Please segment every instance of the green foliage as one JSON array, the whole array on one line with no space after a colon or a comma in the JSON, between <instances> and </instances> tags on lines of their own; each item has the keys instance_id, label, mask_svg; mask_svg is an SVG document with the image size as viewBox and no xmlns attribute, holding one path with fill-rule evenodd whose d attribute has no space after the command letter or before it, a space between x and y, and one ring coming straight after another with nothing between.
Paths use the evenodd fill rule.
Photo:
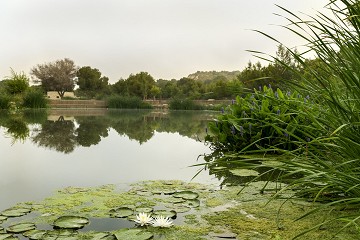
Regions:
<instances>
[{"instance_id":1,"label":"green foliage","mask_svg":"<svg viewBox=\"0 0 360 240\"><path fill-rule=\"evenodd\" d=\"M301 115L311 120L310 130L314 127L313 132L307 129L291 135L290 144L297 144L302 137L313 136L306 144L297 145L298 149L283 151L285 156L277 160L279 165L274 167L286 173L279 177L280 182L286 178L288 185L280 191L296 190L289 198L305 198L315 202L322 202L323 204L299 217L299 219L309 216L326 208L341 209L358 209L360 205L360 115L360 83L359 79L360 53L360 10L358 1L352 0L339 0L331 2L328 7L334 16L330 16L320 13L311 19L303 20L292 12L282 8L290 17L286 17L291 22L285 27L308 42L305 52L312 51L316 54L316 59L312 60L304 59L302 54L298 54L289 48L286 49L296 61L295 68L284 59L273 57L275 63L290 71L301 82L292 82L292 86L305 93L315 96L321 105L316 109L301 109ZM296 236L296 238L333 221L338 221L346 227L353 226L358 229L360 216L358 212L352 211L347 214L349 215L322 220L318 224ZM224 153L225 159L239 161L239 155ZM271 145L258 152L264 153L274 149ZM228 118L225 123L230 129L232 119ZM256 162L256 157L250 157L245 160ZM305 121L299 126L304 126ZM226 128L227 133L231 130Z\"/></svg>"},{"instance_id":2,"label":"green foliage","mask_svg":"<svg viewBox=\"0 0 360 240\"><path fill-rule=\"evenodd\" d=\"M209 123L209 134L206 139L214 149L222 151L242 151L257 150L266 148L270 150L278 151L283 150L292 150L296 149L312 139L313 134L321 131L314 126L312 119L307 117L304 113L311 111L318 115L317 106L309 101L309 96L304 98L299 94L295 92L292 93L288 92L285 95L279 88L275 91L265 86L259 91L255 90L254 94L248 94L244 97L238 96L235 102L226 109L223 114L219 116L215 122Z\"/></svg>"},{"instance_id":3,"label":"green foliage","mask_svg":"<svg viewBox=\"0 0 360 240\"><path fill-rule=\"evenodd\" d=\"M300 81L296 74L294 74L294 71L299 69L299 65L296 63L297 51L291 51L281 44L280 44L274 57L272 62L266 66L262 66L260 62L254 63L249 62L247 67L242 71L240 73L237 77L238 80L244 83L244 87L250 90L256 89L260 86L267 85L271 85L275 88L288 89L290 84L296 81Z\"/></svg>"},{"instance_id":4,"label":"green foliage","mask_svg":"<svg viewBox=\"0 0 360 240\"><path fill-rule=\"evenodd\" d=\"M76 74L78 78L77 83L79 87L80 88L76 91L79 96L83 96L89 98L93 98L105 91L107 89L109 80L106 76L101 77L101 73L98 69L94 68L89 67L91 66L85 66L87 67L82 67L78 70Z\"/></svg>"},{"instance_id":5,"label":"green foliage","mask_svg":"<svg viewBox=\"0 0 360 240\"><path fill-rule=\"evenodd\" d=\"M16 73L12 68L11 71L11 76L5 78L6 89L9 94L19 94L25 92L29 87L29 79L24 72L18 73Z\"/></svg>"},{"instance_id":6,"label":"green foliage","mask_svg":"<svg viewBox=\"0 0 360 240\"><path fill-rule=\"evenodd\" d=\"M195 73L191 73L193 74L188 75L188 78L203 82L207 84L208 83L222 79L221 80L229 81L235 79L238 74L240 74L240 71L230 71L232 72L226 71L219 71L221 72L213 71L198 71Z\"/></svg>"},{"instance_id":7,"label":"green foliage","mask_svg":"<svg viewBox=\"0 0 360 240\"><path fill-rule=\"evenodd\" d=\"M139 98L134 96L135 97L128 97L124 96L114 95L115 96L111 96L107 99L108 107L110 108L114 108L133 109L147 109L151 108L151 105L144 102Z\"/></svg>"},{"instance_id":8,"label":"green foliage","mask_svg":"<svg viewBox=\"0 0 360 240\"><path fill-rule=\"evenodd\" d=\"M47 100L43 93L41 91L35 90L29 90L31 91L27 91L23 97L23 107L28 108L46 108L47 106Z\"/></svg>"},{"instance_id":9,"label":"green foliage","mask_svg":"<svg viewBox=\"0 0 360 240\"><path fill-rule=\"evenodd\" d=\"M196 104L193 100L189 99L186 99L172 98L169 104L169 109L174 110L200 110L204 108L200 105Z\"/></svg>"},{"instance_id":10,"label":"green foliage","mask_svg":"<svg viewBox=\"0 0 360 240\"><path fill-rule=\"evenodd\" d=\"M1 94L0 97L0 109L9 109L10 107L11 97L5 94Z\"/></svg>"},{"instance_id":11,"label":"green foliage","mask_svg":"<svg viewBox=\"0 0 360 240\"><path fill-rule=\"evenodd\" d=\"M74 79L76 76L77 68L72 60L66 58L62 60L56 60L55 62L40 64L35 67L31 69L31 74L37 78L37 82L41 82L42 87L46 91L57 91L60 97L63 97L66 91L72 91L74 88Z\"/></svg>"}]
</instances>

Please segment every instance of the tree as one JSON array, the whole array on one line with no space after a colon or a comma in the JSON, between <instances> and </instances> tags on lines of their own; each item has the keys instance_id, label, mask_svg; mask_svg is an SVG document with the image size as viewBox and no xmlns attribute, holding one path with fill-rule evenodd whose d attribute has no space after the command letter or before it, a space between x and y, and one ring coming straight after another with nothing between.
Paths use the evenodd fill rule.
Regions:
<instances>
[{"instance_id":1,"label":"tree","mask_svg":"<svg viewBox=\"0 0 360 240\"><path fill-rule=\"evenodd\" d=\"M150 93L151 88L155 85L155 81L154 79L149 73L145 72L141 72L139 73L134 75L130 75L128 79L126 80L130 94L131 95L142 97L143 99L147 99Z\"/></svg>"},{"instance_id":2,"label":"tree","mask_svg":"<svg viewBox=\"0 0 360 240\"><path fill-rule=\"evenodd\" d=\"M88 97L95 97L96 93L102 92L103 91L107 88L109 79L105 76L101 77L101 72L97 69L96 68L92 68L89 66L84 66L86 67L81 67L77 72L76 74L78 79L77 82L78 87L79 85L79 90L80 94L86 95Z\"/></svg>"},{"instance_id":3,"label":"tree","mask_svg":"<svg viewBox=\"0 0 360 240\"><path fill-rule=\"evenodd\" d=\"M74 88L74 79L76 76L77 68L72 60L66 58L62 60L56 60L55 62L40 64L35 67L31 69L31 74L37 78L34 82L41 82L42 87L46 91L57 91L61 99L66 91L72 91Z\"/></svg>"}]
</instances>

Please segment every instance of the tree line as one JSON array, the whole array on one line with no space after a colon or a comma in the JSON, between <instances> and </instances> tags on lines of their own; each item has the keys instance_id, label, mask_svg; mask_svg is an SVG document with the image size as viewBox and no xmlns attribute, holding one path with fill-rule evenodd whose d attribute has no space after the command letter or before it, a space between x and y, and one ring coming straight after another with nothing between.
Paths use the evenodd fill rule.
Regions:
<instances>
[{"instance_id":1,"label":"tree line","mask_svg":"<svg viewBox=\"0 0 360 240\"><path fill-rule=\"evenodd\" d=\"M302 67L297 65L293 55L284 46L280 45L272 62L267 65L263 65L259 62L253 63L249 61L248 65L241 71L228 72L224 71L220 72L198 72L182 78L178 80L174 79L170 80L160 79L155 80L148 72L143 72L132 74L126 79L121 78L113 84L109 84L109 78L102 75L99 69L89 66L77 67L73 60L66 58L47 63L39 64L35 66L31 69L30 74L34 82L39 84L36 86L31 86L31 89L35 89L43 92L54 91L58 92L59 96L62 98L65 92L75 91L77 97L88 99L105 99L112 95L116 95L132 97L137 97L143 99L168 99L172 98L187 99L232 99L241 94L247 91L252 91L260 86L270 85L275 88L279 87L285 89L290 82L296 82L301 84L301 77L294 75L294 69L299 69ZM0 92L10 95L16 95L24 93L30 88L30 79L24 72L17 73L11 69L11 76L4 79L0 83ZM321 62L314 60L308 60L321 74ZM302 74L307 75L306 70Z\"/></svg>"}]
</instances>

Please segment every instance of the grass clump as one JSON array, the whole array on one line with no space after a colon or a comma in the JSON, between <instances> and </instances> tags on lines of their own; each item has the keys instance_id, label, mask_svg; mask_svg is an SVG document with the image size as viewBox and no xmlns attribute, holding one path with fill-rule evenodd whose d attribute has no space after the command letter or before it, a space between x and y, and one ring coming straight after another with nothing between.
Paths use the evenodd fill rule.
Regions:
<instances>
[{"instance_id":1,"label":"grass clump","mask_svg":"<svg viewBox=\"0 0 360 240\"><path fill-rule=\"evenodd\" d=\"M172 98L169 104L169 109L174 110L202 110L203 108L204 107L200 105L195 103L193 100L189 99L186 99Z\"/></svg>"},{"instance_id":2,"label":"grass clump","mask_svg":"<svg viewBox=\"0 0 360 240\"><path fill-rule=\"evenodd\" d=\"M41 91L31 90L26 92L23 98L23 107L28 108L46 108L48 103L46 98L42 92Z\"/></svg>"}]
</instances>

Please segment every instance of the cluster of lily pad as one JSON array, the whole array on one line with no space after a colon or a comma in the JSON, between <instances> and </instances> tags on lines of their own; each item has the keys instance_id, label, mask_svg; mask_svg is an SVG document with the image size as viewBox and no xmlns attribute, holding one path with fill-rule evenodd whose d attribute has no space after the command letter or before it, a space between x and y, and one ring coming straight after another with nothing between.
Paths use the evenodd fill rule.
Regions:
<instances>
[{"instance_id":1,"label":"cluster of lily pad","mask_svg":"<svg viewBox=\"0 0 360 240\"><path fill-rule=\"evenodd\" d=\"M11 240L18 239L17 235L21 234L25 237L31 239L71 239L78 239L80 236L77 230L82 228L90 223L89 215L81 216L83 212L69 211L68 213L56 213L52 211L47 207L43 207L48 205L34 204L22 204L0 212L0 223L7 221L6 227L0 227L0 240ZM200 207L200 201L198 200L199 194L188 190L165 190L163 188L161 193L151 193L155 196L162 193L164 198L155 204L147 202L135 202L132 204L121 205L110 209L108 216L115 218L123 218L135 222L138 227L149 225L156 228L167 228L174 225L173 220L177 218L177 214L190 211L192 207ZM106 240L129 239L145 240L154 237L154 234L143 228L123 228L109 232L100 232L88 233L91 239L102 239ZM15 218L23 216L33 211L35 215L42 212L41 217L54 228L50 230L44 230L36 226L37 222L31 222L30 218L26 217L27 220L16 221ZM83 189L71 188L60 191L71 196L77 194L89 194ZM161 202L165 209L154 209L153 207ZM137 199L142 199L141 194L130 192L132 194L139 196ZM143 188L142 194L146 192ZM55 216L59 214L60 218ZM10 218L14 219L8 220Z\"/></svg>"},{"instance_id":2,"label":"cluster of lily pad","mask_svg":"<svg viewBox=\"0 0 360 240\"><path fill-rule=\"evenodd\" d=\"M173 225L173 223L171 219L175 219L177 215L177 212L186 212L190 210L190 207L196 207L200 206L200 201L197 199L199 195L197 193L190 191L172 191L165 194L174 196L172 198L167 199L167 203L171 203L174 205L170 205L176 210L155 210L150 207L137 207L130 205L121 206L110 210L110 217L126 218L130 220L135 222L141 226L151 225L155 227L169 227Z\"/></svg>"}]
</instances>

